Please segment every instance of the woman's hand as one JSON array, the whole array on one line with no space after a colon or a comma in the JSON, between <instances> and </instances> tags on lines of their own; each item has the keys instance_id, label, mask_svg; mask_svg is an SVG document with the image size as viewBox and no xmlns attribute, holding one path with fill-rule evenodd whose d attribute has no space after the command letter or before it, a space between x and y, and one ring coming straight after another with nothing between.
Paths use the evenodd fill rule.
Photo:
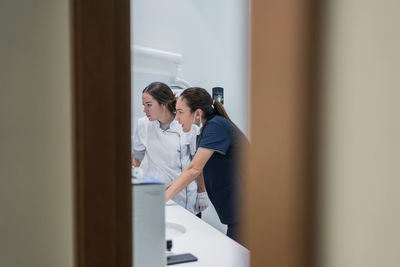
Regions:
<instances>
[{"instance_id":1,"label":"woman's hand","mask_svg":"<svg viewBox=\"0 0 400 267\"><path fill-rule=\"evenodd\" d=\"M166 202L170 200L172 197L169 197L168 191L169 193L168 189L173 185L174 181L173 181L169 183L168 183L165 188L166 192L165 194L165 198Z\"/></svg>"},{"instance_id":2,"label":"woman's hand","mask_svg":"<svg viewBox=\"0 0 400 267\"><path fill-rule=\"evenodd\" d=\"M173 181L167 184L165 189L167 190L170 186L171 188L171 185L175 182Z\"/></svg>"},{"instance_id":3,"label":"woman's hand","mask_svg":"<svg viewBox=\"0 0 400 267\"><path fill-rule=\"evenodd\" d=\"M214 152L213 150L200 147L197 151L193 159L189 164L182 172L179 177L174 180L170 183L166 185L165 199L168 201L182 190L191 182L200 176L204 167L208 160Z\"/></svg>"},{"instance_id":4,"label":"woman's hand","mask_svg":"<svg viewBox=\"0 0 400 267\"><path fill-rule=\"evenodd\" d=\"M132 165L135 167L139 167L141 163L140 161L133 157L131 157Z\"/></svg>"},{"instance_id":5,"label":"woman's hand","mask_svg":"<svg viewBox=\"0 0 400 267\"><path fill-rule=\"evenodd\" d=\"M197 196L195 206L195 210L198 214L199 213L203 211L207 208L209 204L209 200L206 192L200 192L202 193L198 193Z\"/></svg>"}]
</instances>

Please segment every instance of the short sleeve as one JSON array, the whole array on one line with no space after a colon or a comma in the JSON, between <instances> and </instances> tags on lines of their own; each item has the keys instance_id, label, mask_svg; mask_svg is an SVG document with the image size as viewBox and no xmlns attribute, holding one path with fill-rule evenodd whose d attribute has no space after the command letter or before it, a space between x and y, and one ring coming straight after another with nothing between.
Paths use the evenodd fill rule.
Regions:
<instances>
[{"instance_id":1,"label":"short sleeve","mask_svg":"<svg viewBox=\"0 0 400 267\"><path fill-rule=\"evenodd\" d=\"M217 122L210 122L204 127L200 137L199 143L199 147L211 149L222 154L226 154L232 142L231 137L228 132L226 128L221 124Z\"/></svg>"},{"instance_id":2,"label":"short sleeve","mask_svg":"<svg viewBox=\"0 0 400 267\"><path fill-rule=\"evenodd\" d=\"M144 157L146 148L145 142L146 130L146 124L144 119L146 119L147 118L142 118L138 120L138 124L135 131L132 142L132 156L137 159L137 160L142 161Z\"/></svg>"}]
</instances>

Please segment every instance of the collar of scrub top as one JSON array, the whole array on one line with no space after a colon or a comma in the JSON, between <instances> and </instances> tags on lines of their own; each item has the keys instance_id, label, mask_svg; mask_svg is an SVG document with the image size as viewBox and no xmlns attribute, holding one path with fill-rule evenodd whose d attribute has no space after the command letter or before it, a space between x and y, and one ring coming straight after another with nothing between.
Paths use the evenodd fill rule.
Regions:
<instances>
[{"instance_id":1,"label":"collar of scrub top","mask_svg":"<svg viewBox=\"0 0 400 267\"><path fill-rule=\"evenodd\" d=\"M181 127L178 122L175 119L171 121L168 128L164 130L159 126L161 125L160 122L157 120L155 120L151 123L154 123L158 129L159 128L162 131L170 131L180 133Z\"/></svg>"},{"instance_id":2,"label":"collar of scrub top","mask_svg":"<svg viewBox=\"0 0 400 267\"><path fill-rule=\"evenodd\" d=\"M192 140L193 136L191 133L187 133L183 132L182 126L180 125L178 121L174 119L166 130L161 129L160 126L160 121L156 120L152 122L155 123L155 127L163 132L171 132L176 133L180 135L180 141L181 145L189 145L190 149L190 153L193 157L196 151L196 137L193 143Z\"/></svg>"}]
</instances>

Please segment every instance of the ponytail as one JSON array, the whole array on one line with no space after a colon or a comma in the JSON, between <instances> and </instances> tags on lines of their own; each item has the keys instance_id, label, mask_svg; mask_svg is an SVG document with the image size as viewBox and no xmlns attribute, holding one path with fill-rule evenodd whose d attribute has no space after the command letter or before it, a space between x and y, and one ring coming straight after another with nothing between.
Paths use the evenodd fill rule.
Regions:
<instances>
[{"instance_id":1,"label":"ponytail","mask_svg":"<svg viewBox=\"0 0 400 267\"><path fill-rule=\"evenodd\" d=\"M224 117L230 121L232 123L233 123L232 120L231 120L226 112L226 111L223 106L219 101L215 100L214 99L213 107L215 116L216 115L220 115Z\"/></svg>"},{"instance_id":2,"label":"ponytail","mask_svg":"<svg viewBox=\"0 0 400 267\"><path fill-rule=\"evenodd\" d=\"M176 113L176 105L177 99L174 94L174 97L168 100L170 101L167 103L167 107L170 112L174 114Z\"/></svg>"},{"instance_id":3,"label":"ponytail","mask_svg":"<svg viewBox=\"0 0 400 267\"><path fill-rule=\"evenodd\" d=\"M214 101L209 93L205 89L198 87L191 87L184 90L180 96L180 97L184 98L192 113L193 112L198 109L201 109L203 112L205 120L211 119L210 118L215 115L219 115L224 117L233 123L227 114L222 104L218 101Z\"/></svg>"}]
</instances>

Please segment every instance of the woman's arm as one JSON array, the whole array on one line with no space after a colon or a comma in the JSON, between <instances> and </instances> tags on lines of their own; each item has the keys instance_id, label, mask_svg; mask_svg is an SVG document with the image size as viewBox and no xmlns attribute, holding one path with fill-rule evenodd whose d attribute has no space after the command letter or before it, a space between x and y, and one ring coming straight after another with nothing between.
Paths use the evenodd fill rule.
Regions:
<instances>
[{"instance_id":1,"label":"woman's arm","mask_svg":"<svg viewBox=\"0 0 400 267\"><path fill-rule=\"evenodd\" d=\"M191 182L201 175L204 167L207 162L214 152L215 151L210 149L204 148L199 148L196 153L193 159L189 164L183 171L177 179L167 185L165 195L166 201L168 201L182 190Z\"/></svg>"},{"instance_id":2,"label":"woman's arm","mask_svg":"<svg viewBox=\"0 0 400 267\"><path fill-rule=\"evenodd\" d=\"M198 187L197 192L200 193L204 192L206 191L205 186L203 172L201 172L201 173L197 179L197 187L198 185L197 189Z\"/></svg>"}]
</instances>

